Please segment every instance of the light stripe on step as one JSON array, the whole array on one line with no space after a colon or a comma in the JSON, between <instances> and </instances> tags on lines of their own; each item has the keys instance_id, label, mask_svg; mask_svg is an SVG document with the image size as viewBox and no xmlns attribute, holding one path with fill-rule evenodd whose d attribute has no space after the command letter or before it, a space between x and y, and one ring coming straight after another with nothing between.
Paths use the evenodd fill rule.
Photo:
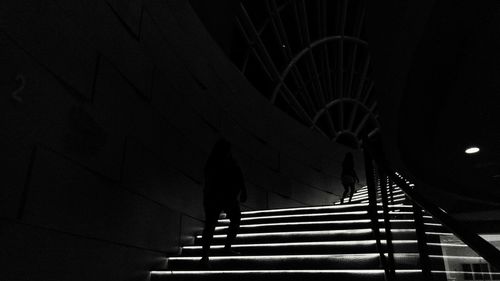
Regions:
<instances>
[{"instance_id":1,"label":"light stripe on step","mask_svg":"<svg viewBox=\"0 0 500 281\"><path fill-rule=\"evenodd\" d=\"M301 259L299 260L310 259L314 260L317 259L341 259L358 260L374 258L377 258L381 255L378 253L364 253L360 254L328 254L288 255L252 255L244 256L246 255L232 256L211 256L209 260L213 261L242 260L264 260L268 261L283 260L292 260ZM167 260L172 261L197 261L201 259L201 256L181 256L179 257L168 257ZM394 255L399 258L408 257L418 257L418 253L395 253ZM429 256L439 258L442 256Z\"/></svg>"},{"instance_id":2,"label":"light stripe on step","mask_svg":"<svg viewBox=\"0 0 500 281\"><path fill-rule=\"evenodd\" d=\"M351 223L368 223L371 221L368 219L362 219L358 220L354 220L332 221L317 221L307 222L309 221L303 222L293 222L273 223L253 224L245 225L241 225L240 228L254 228L270 226L288 226L297 225L301 226L310 225L339 225ZM230 226L218 226L214 229L219 230L227 229Z\"/></svg>"},{"instance_id":3,"label":"light stripe on step","mask_svg":"<svg viewBox=\"0 0 500 281\"><path fill-rule=\"evenodd\" d=\"M438 235L447 236L451 236L455 235L453 233L437 232L424 232L428 235Z\"/></svg>"},{"instance_id":4,"label":"light stripe on step","mask_svg":"<svg viewBox=\"0 0 500 281\"><path fill-rule=\"evenodd\" d=\"M355 245L371 245L375 244L376 240L360 240L358 241L335 241L313 242L293 242L271 243L263 243L241 244L236 244L232 245L232 248L237 248L258 247L271 247L294 246L331 246L336 245L340 246ZM202 249L202 246L184 246L183 249L188 249L193 250ZM224 245L211 245L211 249L221 249L225 247Z\"/></svg>"},{"instance_id":5,"label":"light stripe on step","mask_svg":"<svg viewBox=\"0 0 500 281\"><path fill-rule=\"evenodd\" d=\"M271 209L265 210L249 211L245 211L241 213L245 215L259 214L263 214L276 212L291 211L304 211L323 210L327 210L342 209L354 207L359 207L368 206L368 204L347 204L343 205L330 205L326 206L306 207L293 208Z\"/></svg>"},{"instance_id":6,"label":"light stripe on step","mask_svg":"<svg viewBox=\"0 0 500 281\"><path fill-rule=\"evenodd\" d=\"M240 256L211 256L209 260L265 260L269 261L280 260L292 260L301 259L299 260L308 259L340 259L359 260L379 257L380 254L376 253L366 253L364 254L348 254L350 255L340 254L330 255L326 254L316 255L312 254L308 255L262 255ZM201 255L196 257L169 257L168 260L175 261L196 261L201 259Z\"/></svg>"},{"instance_id":7,"label":"light stripe on step","mask_svg":"<svg viewBox=\"0 0 500 281\"><path fill-rule=\"evenodd\" d=\"M466 260L469 262L473 261L478 262L486 262L484 258L480 257L472 256L449 256L433 255L429 255L429 257L433 258L446 259L465 260Z\"/></svg>"},{"instance_id":8,"label":"light stripe on step","mask_svg":"<svg viewBox=\"0 0 500 281\"><path fill-rule=\"evenodd\" d=\"M372 230L367 228L365 229L360 229L338 230L330 230L308 231L300 231L278 232L254 233L242 233L237 235L237 238L262 237L271 236L283 236L287 237L300 236L330 235L347 234L361 234L372 233ZM415 229L391 229L391 233L400 233L415 232ZM228 236L225 234L217 234L212 237L217 238L225 238ZM202 235L197 235L195 238L202 239ZM384 233L386 229L380 228L380 232ZM433 233L426 233L429 234L435 234Z\"/></svg>"},{"instance_id":9,"label":"light stripe on step","mask_svg":"<svg viewBox=\"0 0 500 281\"><path fill-rule=\"evenodd\" d=\"M328 221L315 221L295 222L291 222L269 223L255 224L241 225L240 228L256 228L260 227L283 226L291 226L320 225L338 225L347 224L368 223L372 220L369 219L361 219L357 220L350 220ZM415 222L411 219L391 219L390 221L391 223L404 222ZM226 229L230 226L217 226L214 230L221 230ZM379 219L378 222L384 222L384 219ZM427 225L441 225L439 224L426 224Z\"/></svg>"},{"instance_id":10,"label":"light stripe on step","mask_svg":"<svg viewBox=\"0 0 500 281\"><path fill-rule=\"evenodd\" d=\"M236 244L232 245L232 248L237 248L260 247L271 247L294 246L341 246L364 245L373 245L377 242L374 240L358 240L356 241L333 241L311 242L294 242L272 243L263 243L241 244ZM392 243L395 244L413 244L418 242L415 240L393 240ZM202 246L184 246L183 249L196 250L202 249ZM211 245L211 249L221 249L225 247L224 245ZM382 244L385 244L385 240L381 240Z\"/></svg>"},{"instance_id":11,"label":"light stripe on step","mask_svg":"<svg viewBox=\"0 0 500 281\"><path fill-rule=\"evenodd\" d=\"M336 225L349 224L366 223L370 223L371 219L361 219L357 220L351 220L329 221L315 221L295 222L291 222L269 223L255 224L241 225L240 228L256 228L261 227L284 226L295 226L318 225ZM402 222L415 222L411 219L391 219L390 221L391 223ZM219 230L228 229L230 226L217 226L214 230ZM379 219L378 222L384 222L384 219ZM424 223L427 225L441 225L439 224L430 224Z\"/></svg>"},{"instance_id":12,"label":"light stripe on step","mask_svg":"<svg viewBox=\"0 0 500 281\"><path fill-rule=\"evenodd\" d=\"M424 223L424 225L431 226L442 226L442 224L438 223Z\"/></svg>"},{"instance_id":13,"label":"light stripe on step","mask_svg":"<svg viewBox=\"0 0 500 281\"><path fill-rule=\"evenodd\" d=\"M310 236L319 235L325 235L348 234L361 234L370 233L373 231L367 228L365 229L339 230L330 230L308 231L301 231L279 232L253 233L242 233L237 235L238 238L256 237L277 236L285 236L306 235ZM224 238L228 235L224 234L218 234L213 236L215 238ZM203 237L200 235L195 236L200 239Z\"/></svg>"},{"instance_id":14,"label":"light stripe on step","mask_svg":"<svg viewBox=\"0 0 500 281\"><path fill-rule=\"evenodd\" d=\"M274 219L300 217L305 217L303 218L309 217L328 216L333 215L331 216L340 215L361 215L368 214L368 212L366 211L350 211L352 212L348 212L322 213L304 214L284 215L264 216L260 216L244 217L240 220L245 221L247 221L263 219ZM229 222L229 219L220 219L219 222Z\"/></svg>"},{"instance_id":15,"label":"light stripe on step","mask_svg":"<svg viewBox=\"0 0 500 281\"><path fill-rule=\"evenodd\" d=\"M445 243L427 243L428 245L435 246L439 246L444 247L442 246L449 247L469 247L465 244L461 244Z\"/></svg>"},{"instance_id":16,"label":"light stripe on step","mask_svg":"<svg viewBox=\"0 0 500 281\"><path fill-rule=\"evenodd\" d=\"M328 274L337 273L360 274L383 274L385 271L382 269L340 269L336 270L335 269L331 270L218 270L196 271L151 271L150 273L154 275L207 275L230 274L288 274L295 274L293 273L302 274ZM423 271L417 269L397 269L395 273L418 273Z\"/></svg>"}]
</instances>

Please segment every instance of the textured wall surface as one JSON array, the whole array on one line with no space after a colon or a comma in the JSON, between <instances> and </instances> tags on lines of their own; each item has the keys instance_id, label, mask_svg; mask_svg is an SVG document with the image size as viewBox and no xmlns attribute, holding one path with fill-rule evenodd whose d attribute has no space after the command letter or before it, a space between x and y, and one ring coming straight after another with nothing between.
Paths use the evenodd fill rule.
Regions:
<instances>
[{"instance_id":1,"label":"textured wall surface","mask_svg":"<svg viewBox=\"0 0 500 281\"><path fill-rule=\"evenodd\" d=\"M24 0L5 0L0 2L0 112L0 160L3 168L0 195L0 258L9 265L1 273L1 280L146 280L149 270L162 268L165 255L175 255L180 245L191 241L193 232L200 230L203 220L201 196L203 185L202 170L211 147L219 136L225 136L233 143L235 157L242 167L249 191L249 200L242 208L253 209L328 204L336 200L342 189L339 184L340 162L347 149L334 144L298 124L268 103L233 66L202 25L186 0ZM357 159L358 169L362 172L361 159Z\"/></svg>"}]
</instances>

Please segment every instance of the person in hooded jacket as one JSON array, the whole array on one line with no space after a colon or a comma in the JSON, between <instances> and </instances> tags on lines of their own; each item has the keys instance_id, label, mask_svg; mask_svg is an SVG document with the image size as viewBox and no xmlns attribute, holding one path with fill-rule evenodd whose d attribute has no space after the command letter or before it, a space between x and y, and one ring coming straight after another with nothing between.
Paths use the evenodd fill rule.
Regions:
<instances>
[{"instance_id":1,"label":"person in hooded jacket","mask_svg":"<svg viewBox=\"0 0 500 281\"><path fill-rule=\"evenodd\" d=\"M347 152L342 163L341 182L344 188L344 192L341 199L341 203L343 204L346 197L350 191L349 201L350 203L355 190L355 183L359 183L359 179L354 168L354 164L353 155L351 152Z\"/></svg>"},{"instance_id":2,"label":"person in hooded jacket","mask_svg":"<svg viewBox=\"0 0 500 281\"><path fill-rule=\"evenodd\" d=\"M240 254L230 248L236 236L239 229L241 218L241 214L239 202L245 202L247 199L247 193L241 169L237 164L232 155L230 142L224 139L220 139L215 144L204 168L205 181L203 198L205 215L205 224L202 236L202 258L200 261L206 266L208 266L210 247L213 238L214 230L221 212L225 212L230 221L224 248L226 254L235 255ZM238 202L238 195L240 199Z\"/></svg>"}]
</instances>

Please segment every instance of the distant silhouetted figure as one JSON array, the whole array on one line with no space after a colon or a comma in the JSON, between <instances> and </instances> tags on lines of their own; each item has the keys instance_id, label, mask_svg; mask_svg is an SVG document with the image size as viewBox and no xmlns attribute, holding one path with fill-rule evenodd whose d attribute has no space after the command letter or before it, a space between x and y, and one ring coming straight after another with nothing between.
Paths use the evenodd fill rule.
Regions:
<instances>
[{"instance_id":1,"label":"distant silhouetted figure","mask_svg":"<svg viewBox=\"0 0 500 281\"><path fill-rule=\"evenodd\" d=\"M344 191L341 201L341 203L344 203L344 200L350 190L349 202L351 202L352 197L355 191L355 183L359 183L359 179L354 169L354 163L353 156L351 152L347 152L349 153L346 153L345 157L342 163L341 182L345 190Z\"/></svg>"},{"instance_id":2,"label":"distant silhouetted figure","mask_svg":"<svg viewBox=\"0 0 500 281\"><path fill-rule=\"evenodd\" d=\"M204 200L205 220L205 225L202 236L203 242L203 255L201 261L204 266L208 267L210 245L213 238L214 230L220 214L223 210L226 214L230 221L229 227L225 244L225 249L228 254L240 254L230 249L231 245L237 234L240 225L241 215L238 197L239 194L241 202L245 202L247 198L247 193L242 173L240 168L232 157L231 149L231 145L227 140L221 139L215 144L206 164L204 171L205 175Z\"/></svg>"}]
</instances>

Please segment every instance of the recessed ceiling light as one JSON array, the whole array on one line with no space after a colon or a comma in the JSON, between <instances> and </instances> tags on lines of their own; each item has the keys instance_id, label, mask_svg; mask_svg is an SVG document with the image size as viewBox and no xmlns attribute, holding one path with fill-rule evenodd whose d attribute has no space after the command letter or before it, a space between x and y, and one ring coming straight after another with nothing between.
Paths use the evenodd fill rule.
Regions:
<instances>
[{"instance_id":1,"label":"recessed ceiling light","mask_svg":"<svg viewBox=\"0 0 500 281\"><path fill-rule=\"evenodd\" d=\"M467 154L473 154L478 152L481 150L477 147L470 147L466 149L465 152Z\"/></svg>"}]
</instances>

